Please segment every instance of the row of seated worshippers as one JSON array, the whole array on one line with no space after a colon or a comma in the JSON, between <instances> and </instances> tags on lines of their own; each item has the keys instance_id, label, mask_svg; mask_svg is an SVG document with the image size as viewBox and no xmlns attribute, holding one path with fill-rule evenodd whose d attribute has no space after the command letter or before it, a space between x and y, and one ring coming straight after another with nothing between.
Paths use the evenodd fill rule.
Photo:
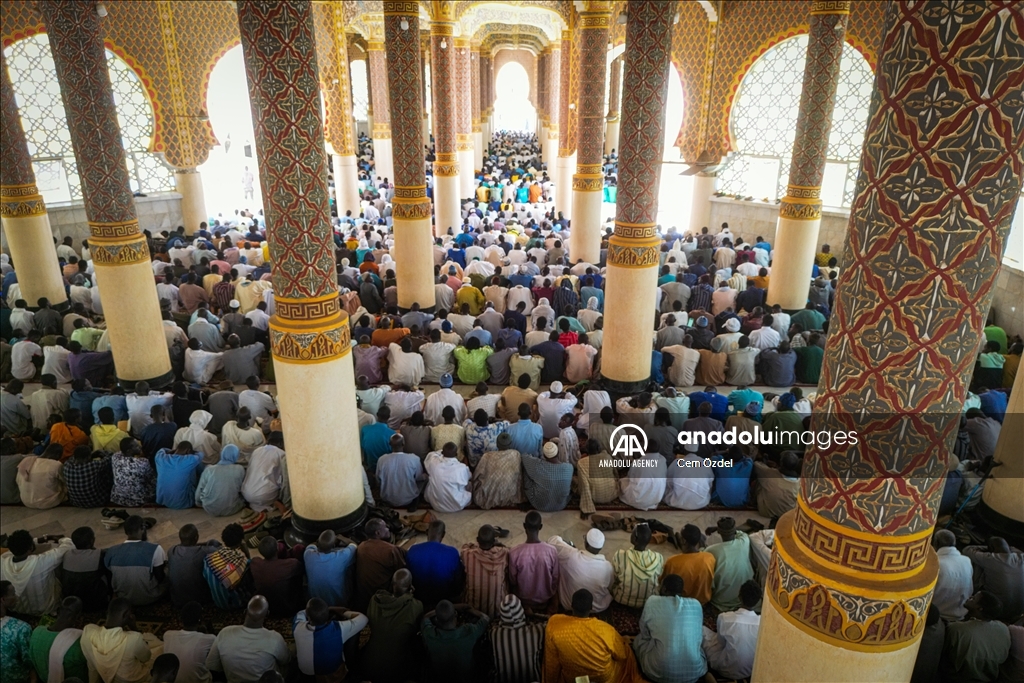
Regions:
<instances>
[{"instance_id":1,"label":"row of seated worshippers","mask_svg":"<svg viewBox=\"0 0 1024 683\"><path fill-rule=\"evenodd\" d=\"M148 681L159 653L177 656L180 682L209 681L221 672L227 681L257 681L268 670L343 680L347 672L371 681L504 681L509 683L578 680L689 682L701 680L711 671L725 681L749 676L752 669L763 583L754 578L770 552L773 531L744 534L731 518L722 518L709 538L690 524L672 539L682 552L667 557L650 547L653 531L645 521L634 525L628 547L604 556L605 534L595 528L585 532L579 547L557 535L542 541L543 518L535 510L524 517L525 542L509 548L499 540L509 533L484 524L475 541L456 548L445 544L445 522L432 519L425 542L396 546L386 522L374 517L364 525L361 543L325 530L313 544L290 546L270 535L249 539L239 524L225 526L220 540L201 542L195 525L181 527L178 545L165 549L147 539L147 521L134 515L124 522L125 542L98 550L91 527L76 528L71 538L48 536L36 539L26 530L13 531L0 558L4 680L19 683L31 679L61 680ZM141 631L135 619L167 601L180 611L181 628L158 635ZM608 622L613 603L639 616L638 634L629 643ZM212 633L209 625L215 609L231 613L230 621L243 622ZM279 631L266 627L267 620L283 619L295 645L289 649ZM716 616L714 629L703 626L705 605ZM369 626L369 639L355 637Z\"/></svg>"},{"instance_id":2,"label":"row of seated worshippers","mask_svg":"<svg viewBox=\"0 0 1024 683\"><path fill-rule=\"evenodd\" d=\"M752 672L760 619L760 607L774 535L770 529L745 534L730 517L722 517L707 536L690 523L671 538L680 552L667 557L650 546L654 536L650 523L638 520L630 533L630 546L604 557L605 534L595 528L586 532L580 548L558 535L542 541L543 519L535 510L524 517L525 542L509 548L499 540L508 533L484 524L475 541L456 548L445 544L445 522L430 520L426 542L395 546L388 525L378 517L366 522L361 543L325 530L313 544L288 546L270 534L249 542L241 525L229 524L217 540L201 541L194 525L182 526L178 544L166 550L147 540L147 522L135 515L125 521L126 542L98 550L90 527L77 528L70 539L52 535L36 539L26 530L13 531L0 558L1 641L5 681L51 680L148 681L162 653L177 656L179 681L259 681L269 670L342 680L351 671L357 680L410 681L574 681L585 675L593 680L671 683L742 679ZM1001 538L958 550L953 532L938 530L933 539L941 566L912 680L916 682L1017 681L1024 669L1024 554ZM140 630L134 616L167 599L180 611L181 627L158 636ZM638 632L630 643L609 623L611 605L639 611ZM243 622L212 633L208 619L218 609ZM287 619L277 630L265 627L267 619ZM295 644L288 647L279 629L287 629ZM703 625L706 612L714 617L714 630ZM369 626L369 638L355 636Z\"/></svg>"}]
</instances>

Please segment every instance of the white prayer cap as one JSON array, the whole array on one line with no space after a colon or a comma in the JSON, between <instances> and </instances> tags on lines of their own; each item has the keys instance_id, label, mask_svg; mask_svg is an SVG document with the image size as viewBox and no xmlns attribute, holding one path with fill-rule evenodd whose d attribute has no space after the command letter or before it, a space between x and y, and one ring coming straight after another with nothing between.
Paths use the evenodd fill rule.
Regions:
<instances>
[{"instance_id":1,"label":"white prayer cap","mask_svg":"<svg viewBox=\"0 0 1024 683\"><path fill-rule=\"evenodd\" d=\"M603 548L605 541L605 536L599 529L593 528L588 531L586 538L586 543L592 548L599 550Z\"/></svg>"},{"instance_id":2,"label":"white prayer cap","mask_svg":"<svg viewBox=\"0 0 1024 683\"><path fill-rule=\"evenodd\" d=\"M725 322L725 329L730 332L734 333L740 331L741 327L739 320L735 318L731 318Z\"/></svg>"},{"instance_id":3,"label":"white prayer cap","mask_svg":"<svg viewBox=\"0 0 1024 683\"><path fill-rule=\"evenodd\" d=\"M544 458L551 459L557 458L558 454L558 449L557 445L553 442L549 442L544 445L542 450Z\"/></svg>"},{"instance_id":4,"label":"white prayer cap","mask_svg":"<svg viewBox=\"0 0 1024 683\"><path fill-rule=\"evenodd\" d=\"M229 307L235 309L240 308L240 302L236 299L232 299L229 303Z\"/></svg>"},{"instance_id":5,"label":"white prayer cap","mask_svg":"<svg viewBox=\"0 0 1024 683\"><path fill-rule=\"evenodd\" d=\"M564 387L561 382L556 380L550 384L550 393L555 394L562 393Z\"/></svg>"}]
</instances>

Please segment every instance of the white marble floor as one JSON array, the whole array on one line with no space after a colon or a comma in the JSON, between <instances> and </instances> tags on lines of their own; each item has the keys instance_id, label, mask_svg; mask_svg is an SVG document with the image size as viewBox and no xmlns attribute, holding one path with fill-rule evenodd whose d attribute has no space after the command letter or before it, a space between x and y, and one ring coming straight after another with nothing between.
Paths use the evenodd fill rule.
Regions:
<instances>
[{"instance_id":1,"label":"white marble floor","mask_svg":"<svg viewBox=\"0 0 1024 683\"><path fill-rule=\"evenodd\" d=\"M73 530L81 526L91 526L97 535L97 547L107 547L123 541L124 535L120 529L106 530L101 523L100 509L85 509L69 507L59 507L48 510L34 510L19 506L2 506L0 510L0 532L8 534L17 529L27 529L35 536L50 534L70 535ZM510 546L525 542L525 533L522 526L525 513L508 510L470 510L453 513L436 513L447 525L446 543L457 547L474 540L480 525L489 524L509 529L512 534L502 542ZM172 510L164 508L136 508L128 512L155 518L158 524L150 531L149 539L168 548L178 543L178 528L190 522L198 527L202 539L218 537L222 528L237 519L233 517L214 518L199 508L184 510ZM686 523L692 523L703 529L713 525L720 516L731 515L740 523L751 517L766 524L768 520L758 516L756 511L698 511L671 511L635 512L636 516L655 518L679 531ZM553 513L544 513L544 528L540 536L544 539L557 534L581 548L591 522L580 519L578 510L564 510ZM615 550L629 546L629 536L624 530L606 533L605 555L610 556ZM670 543L654 546L667 556L676 552ZM419 534L411 543L422 542L426 537Z\"/></svg>"}]
</instances>

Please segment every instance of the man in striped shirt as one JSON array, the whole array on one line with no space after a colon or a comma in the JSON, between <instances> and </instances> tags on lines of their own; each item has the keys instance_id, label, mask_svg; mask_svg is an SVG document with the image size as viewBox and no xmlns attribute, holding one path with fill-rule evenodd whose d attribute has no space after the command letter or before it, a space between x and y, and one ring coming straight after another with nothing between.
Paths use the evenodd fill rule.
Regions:
<instances>
[{"instance_id":1,"label":"man in striped shirt","mask_svg":"<svg viewBox=\"0 0 1024 683\"><path fill-rule=\"evenodd\" d=\"M499 622L492 631L490 637L496 674L496 683L530 683L540 680L541 651L545 633L545 623L528 623L525 612L518 597L510 593L504 599L499 610Z\"/></svg>"},{"instance_id":2,"label":"man in striped shirt","mask_svg":"<svg viewBox=\"0 0 1024 683\"><path fill-rule=\"evenodd\" d=\"M509 591L507 575L508 569L509 549L497 541L496 529L488 524L479 529L476 543L464 545L460 552L466 575L466 601L475 609L492 618L497 614L500 605Z\"/></svg>"},{"instance_id":3,"label":"man in striped shirt","mask_svg":"<svg viewBox=\"0 0 1024 683\"><path fill-rule=\"evenodd\" d=\"M652 535L650 527L644 522L636 526L631 536L633 548L617 550L614 554L612 560L615 577L611 590L613 598L616 602L629 607L642 608L648 597L656 593L664 566L664 558L659 552L647 549Z\"/></svg>"}]
</instances>

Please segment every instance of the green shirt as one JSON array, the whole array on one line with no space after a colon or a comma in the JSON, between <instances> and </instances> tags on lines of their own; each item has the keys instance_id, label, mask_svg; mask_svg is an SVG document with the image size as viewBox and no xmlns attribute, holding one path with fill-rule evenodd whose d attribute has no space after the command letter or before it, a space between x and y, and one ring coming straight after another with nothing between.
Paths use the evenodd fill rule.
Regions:
<instances>
[{"instance_id":1,"label":"green shirt","mask_svg":"<svg viewBox=\"0 0 1024 683\"><path fill-rule=\"evenodd\" d=\"M819 380L823 359L824 349L816 344L810 346L794 348L797 358L795 369L796 377L798 382L817 385Z\"/></svg>"},{"instance_id":2,"label":"green shirt","mask_svg":"<svg viewBox=\"0 0 1024 683\"><path fill-rule=\"evenodd\" d=\"M82 327L73 331L69 340L79 342L83 348L91 351L95 350L104 331L101 329L86 327Z\"/></svg>"},{"instance_id":3,"label":"green shirt","mask_svg":"<svg viewBox=\"0 0 1024 683\"><path fill-rule=\"evenodd\" d=\"M799 311L791 316L791 324L799 324L804 331L821 331L826 318L819 311L805 308Z\"/></svg>"},{"instance_id":4,"label":"green shirt","mask_svg":"<svg viewBox=\"0 0 1024 683\"><path fill-rule=\"evenodd\" d=\"M989 325L984 328L983 332L987 341L994 341L1000 343L1000 351L1004 353L1008 351L1008 340L1005 330L998 326L994 325Z\"/></svg>"},{"instance_id":5,"label":"green shirt","mask_svg":"<svg viewBox=\"0 0 1024 683\"><path fill-rule=\"evenodd\" d=\"M706 549L716 560L712 591L711 603L721 611L733 611L742 606L739 594L740 588L743 583L755 577L750 559L750 540L744 532L737 531L734 540L711 545Z\"/></svg>"},{"instance_id":6,"label":"green shirt","mask_svg":"<svg viewBox=\"0 0 1024 683\"><path fill-rule=\"evenodd\" d=\"M453 630L438 629L431 618L423 619L421 631L423 639L436 679L456 682L463 681L468 682L478 680L474 673L474 648L487 629L488 621L483 619L476 622L462 624Z\"/></svg>"},{"instance_id":7,"label":"green shirt","mask_svg":"<svg viewBox=\"0 0 1024 683\"><path fill-rule=\"evenodd\" d=\"M49 671L49 655L52 645L60 632L51 631L45 626L39 625L31 633L29 655L40 681L44 682L48 679ZM74 642L65 654L63 661L64 671L64 679L77 678L83 681L89 681L89 675L87 662L82 651L79 639Z\"/></svg>"},{"instance_id":8,"label":"green shirt","mask_svg":"<svg viewBox=\"0 0 1024 683\"><path fill-rule=\"evenodd\" d=\"M488 357L494 353L493 349L487 346L471 351L460 345L454 351L454 356L457 362L457 374L461 382L472 385L482 382L486 382L491 376L486 362Z\"/></svg>"}]
</instances>

